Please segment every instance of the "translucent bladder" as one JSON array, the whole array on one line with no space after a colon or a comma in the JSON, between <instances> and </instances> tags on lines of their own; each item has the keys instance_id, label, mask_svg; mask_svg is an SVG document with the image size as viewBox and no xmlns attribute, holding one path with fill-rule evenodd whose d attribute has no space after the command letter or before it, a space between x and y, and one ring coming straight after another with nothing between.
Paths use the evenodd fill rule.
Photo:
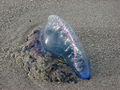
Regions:
<instances>
[{"instance_id":1,"label":"translucent bladder","mask_svg":"<svg viewBox=\"0 0 120 90\"><path fill-rule=\"evenodd\" d=\"M32 48L38 55L42 55L43 57L46 53L50 53L52 56L56 56L57 58L62 57L72 69L76 74L79 77L83 79L90 79L91 74L89 61L86 55L82 45L75 32L71 27L71 26L58 16L54 15L50 15L48 18L48 21L45 27L41 30L39 30L35 31L35 37L32 41L32 43L29 49Z\"/></svg>"}]
</instances>

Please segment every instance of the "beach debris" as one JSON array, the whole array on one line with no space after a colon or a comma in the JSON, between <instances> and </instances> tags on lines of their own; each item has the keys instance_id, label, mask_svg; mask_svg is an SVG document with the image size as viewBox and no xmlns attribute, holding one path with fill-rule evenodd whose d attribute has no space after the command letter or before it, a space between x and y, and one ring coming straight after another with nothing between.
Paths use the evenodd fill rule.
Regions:
<instances>
[{"instance_id":1,"label":"beach debris","mask_svg":"<svg viewBox=\"0 0 120 90\"><path fill-rule=\"evenodd\" d=\"M79 78L85 79L89 79L90 77L90 67L88 59L86 56L82 46L81 42L79 41L77 36L73 30L70 26L70 25L66 23L63 19L59 18L58 16L52 15L53 16L49 16L47 25L43 28L41 29L33 30L31 34L26 38L25 43L24 43L20 46L16 48L15 52L11 54L11 57L15 58L17 64L22 68L24 68L25 71L28 77L33 81L39 84L42 84L46 82L51 82L56 84L57 83L76 83L81 79Z\"/></svg>"}]
</instances>

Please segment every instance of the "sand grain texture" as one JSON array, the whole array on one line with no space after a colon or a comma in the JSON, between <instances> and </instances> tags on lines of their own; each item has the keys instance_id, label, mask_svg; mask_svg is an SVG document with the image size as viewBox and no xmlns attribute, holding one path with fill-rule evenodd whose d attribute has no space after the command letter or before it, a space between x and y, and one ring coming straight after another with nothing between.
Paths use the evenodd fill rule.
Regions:
<instances>
[{"instance_id":1,"label":"sand grain texture","mask_svg":"<svg viewBox=\"0 0 120 90\"><path fill-rule=\"evenodd\" d=\"M0 0L0 90L69 90L119 90L120 86L120 1L118 0ZM58 86L54 86L42 87L40 84L39 86L33 83L27 76L22 68L17 65L15 61L12 57L11 55L12 51L24 42L27 35L29 35L34 28L40 26L40 27L44 26L47 21L47 17L52 14L56 14L58 15L64 19L74 28L80 39L82 41L91 63L92 71L92 76L91 80L80 80L79 83L75 84L66 84L62 86L56 85Z\"/></svg>"}]
</instances>

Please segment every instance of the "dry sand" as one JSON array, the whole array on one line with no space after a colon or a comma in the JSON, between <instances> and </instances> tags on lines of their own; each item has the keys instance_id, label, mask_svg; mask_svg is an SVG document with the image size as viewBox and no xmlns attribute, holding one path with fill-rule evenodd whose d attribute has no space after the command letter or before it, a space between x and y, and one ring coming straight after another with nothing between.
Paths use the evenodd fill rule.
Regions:
<instances>
[{"instance_id":1,"label":"dry sand","mask_svg":"<svg viewBox=\"0 0 120 90\"><path fill-rule=\"evenodd\" d=\"M0 0L0 90L120 90L120 1L118 0ZM52 14L57 14L71 24L71 25L75 30L81 40L82 41L91 63L92 71L92 78L89 80L80 80L79 83L75 84L66 84L62 86L59 85L55 86L42 87L41 85L37 85L30 80L25 74L23 69L18 66L15 61L9 57L9 53L10 54L12 49L17 48L18 46L24 42L26 36L36 27L40 25L40 26L44 26L47 21L47 17Z\"/></svg>"}]
</instances>

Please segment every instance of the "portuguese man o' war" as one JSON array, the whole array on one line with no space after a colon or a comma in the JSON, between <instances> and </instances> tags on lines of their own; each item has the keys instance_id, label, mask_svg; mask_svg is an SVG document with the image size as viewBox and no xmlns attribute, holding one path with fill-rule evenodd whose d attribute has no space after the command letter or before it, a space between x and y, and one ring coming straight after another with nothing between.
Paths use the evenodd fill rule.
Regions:
<instances>
[{"instance_id":1,"label":"portuguese man o' war","mask_svg":"<svg viewBox=\"0 0 120 90\"><path fill-rule=\"evenodd\" d=\"M43 29L34 31L34 35L32 36L32 40L28 48L26 49L31 49L35 51L38 55L42 55L43 56L49 53L49 55L59 57L57 58L62 57L72 69L76 74L79 77L83 79L90 79L91 74L89 61L86 55L82 45L78 38L76 34L69 24L68 24L62 19L58 16L54 15L50 15L48 18L48 21L46 25Z\"/></svg>"}]
</instances>

